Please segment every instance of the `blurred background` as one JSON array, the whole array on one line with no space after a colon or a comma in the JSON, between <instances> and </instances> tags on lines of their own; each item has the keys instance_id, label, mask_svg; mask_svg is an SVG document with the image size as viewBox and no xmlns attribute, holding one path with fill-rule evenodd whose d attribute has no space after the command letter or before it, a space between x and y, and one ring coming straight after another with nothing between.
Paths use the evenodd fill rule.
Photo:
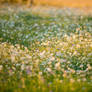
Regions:
<instances>
[{"instance_id":1,"label":"blurred background","mask_svg":"<svg viewBox=\"0 0 92 92\"><path fill-rule=\"evenodd\" d=\"M16 4L20 4L29 6L34 5L41 5L52 6L65 7L92 7L92 0L0 0L0 3L3 4L12 4L10 3Z\"/></svg>"}]
</instances>

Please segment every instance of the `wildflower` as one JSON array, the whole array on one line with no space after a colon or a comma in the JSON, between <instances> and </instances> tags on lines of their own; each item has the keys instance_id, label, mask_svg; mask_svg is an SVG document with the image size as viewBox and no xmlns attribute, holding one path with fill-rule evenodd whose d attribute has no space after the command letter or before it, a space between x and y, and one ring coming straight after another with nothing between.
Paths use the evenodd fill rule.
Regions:
<instances>
[{"instance_id":1,"label":"wildflower","mask_svg":"<svg viewBox=\"0 0 92 92\"><path fill-rule=\"evenodd\" d=\"M24 70L25 69L25 65L23 63L21 66L21 70Z\"/></svg>"},{"instance_id":2,"label":"wildflower","mask_svg":"<svg viewBox=\"0 0 92 92\"><path fill-rule=\"evenodd\" d=\"M1 64L0 67L0 72L2 70L3 66Z\"/></svg>"},{"instance_id":3,"label":"wildflower","mask_svg":"<svg viewBox=\"0 0 92 92\"><path fill-rule=\"evenodd\" d=\"M75 72L75 70L73 69L68 68L71 72L72 73L74 74Z\"/></svg>"},{"instance_id":4,"label":"wildflower","mask_svg":"<svg viewBox=\"0 0 92 92\"><path fill-rule=\"evenodd\" d=\"M54 61L55 59L56 58L52 56L50 59L50 61Z\"/></svg>"},{"instance_id":5,"label":"wildflower","mask_svg":"<svg viewBox=\"0 0 92 92\"><path fill-rule=\"evenodd\" d=\"M71 78L70 81L72 83L76 82L75 81L75 80Z\"/></svg>"},{"instance_id":6,"label":"wildflower","mask_svg":"<svg viewBox=\"0 0 92 92\"><path fill-rule=\"evenodd\" d=\"M78 79L76 80L79 82L82 80Z\"/></svg>"},{"instance_id":7,"label":"wildflower","mask_svg":"<svg viewBox=\"0 0 92 92\"><path fill-rule=\"evenodd\" d=\"M77 51L74 51L73 55L77 55Z\"/></svg>"},{"instance_id":8,"label":"wildflower","mask_svg":"<svg viewBox=\"0 0 92 92\"><path fill-rule=\"evenodd\" d=\"M11 55L11 61L13 62L17 61L15 59L15 55Z\"/></svg>"},{"instance_id":9,"label":"wildflower","mask_svg":"<svg viewBox=\"0 0 92 92\"><path fill-rule=\"evenodd\" d=\"M56 52L56 56L63 56L63 54L59 51L60 52Z\"/></svg>"},{"instance_id":10,"label":"wildflower","mask_svg":"<svg viewBox=\"0 0 92 92\"><path fill-rule=\"evenodd\" d=\"M86 81L86 78L81 79L84 81Z\"/></svg>"},{"instance_id":11,"label":"wildflower","mask_svg":"<svg viewBox=\"0 0 92 92\"><path fill-rule=\"evenodd\" d=\"M91 70L92 68L90 64L87 64L89 70Z\"/></svg>"},{"instance_id":12,"label":"wildflower","mask_svg":"<svg viewBox=\"0 0 92 92\"><path fill-rule=\"evenodd\" d=\"M39 72L39 75L42 75L42 72Z\"/></svg>"},{"instance_id":13,"label":"wildflower","mask_svg":"<svg viewBox=\"0 0 92 92\"><path fill-rule=\"evenodd\" d=\"M80 45L78 44L75 46L78 48L80 48Z\"/></svg>"},{"instance_id":14,"label":"wildflower","mask_svg":"<svg viewBox=\"0 0 92 92\"><path fill-rule=\"evenodd\" d=\"M47 68L45 69L49 72L51 72L53 71L49 68Z\"/></svg>"},{"instance_id":15,"label":"wildflower","mask_svg":"<svg viewBox=\"0 0 92 92\"><path fill-rule=\"evenodd\" d=\"M59 62L55 64L55 68L58 69L60 69L60 62Z\"/></svg>"},{"instance_id":16,"label":"wildflower","mask_svg":"<svg viewBox=\"0 0 92 92\"><path fill-rule=\"evenodd\" d=\"M80 68L83 68L83 64L82 65L81 63Z\"/></svg>"},{"instance_id":17,"label":"wildflower","mask_svg":"<svg viewBox=\"0 0 92 92\"><path fill-rule=\"evenodd\" d=\"M43 58L45 53L45 51L44 51L39 54L41 58Z\"/></svg>"},{"instance_id":18,"label":"wildflower","mask_svg":"<svg viewBox=\"0 0 92 92\"><path fill-rule=\"evenodd\" d=\"M66 78L67 76L67 75L64 71L63 77Z\"/></svg>"}]
</instances>

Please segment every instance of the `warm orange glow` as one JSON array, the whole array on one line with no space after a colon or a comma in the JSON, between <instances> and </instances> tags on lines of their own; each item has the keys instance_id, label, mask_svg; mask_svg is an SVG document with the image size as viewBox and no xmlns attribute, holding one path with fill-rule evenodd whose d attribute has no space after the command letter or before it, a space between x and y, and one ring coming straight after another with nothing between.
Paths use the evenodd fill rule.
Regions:
<instances>
[{"instance_id":1,"label":"warm orange glow","mask_svg":"<svg viewBox=\"0 0 92 92\"><path fill-rule=\"evenodd\" d=\"M92 0L33 0L34 4L37 5L47 5L52 6L65 7L92 7ZM33 4L30 4L32 0L0 0L0 2L11 3L9 2L13 3L26 4L29 6Z\"/></svg>"},{"instance_id":2,"label":"warm orange glow","mask_svg":"<svg viewBox=\"0 0 92 92\"><path fill-rule=\"evenodd\" d=\"M63 6L76 7L92 7L92 0L35 0L36 5L37 4L48 5L52 5L62 7Z\"/></svg>"}]
</instances>

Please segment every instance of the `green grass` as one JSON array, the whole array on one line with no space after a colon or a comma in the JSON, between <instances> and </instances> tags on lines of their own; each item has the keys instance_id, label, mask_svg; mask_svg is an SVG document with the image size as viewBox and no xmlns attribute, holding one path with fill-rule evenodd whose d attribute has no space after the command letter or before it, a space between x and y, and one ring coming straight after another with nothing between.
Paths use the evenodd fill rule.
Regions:
<instances>
[{"instance_id":1,"label":"green grass","mask_svg":"<svg viewBox=\"0 0 92 92\"><path fill-rule=\"evenodd\" d=\"M3 92L91 92L92 90L92 16L90 15L79 14L75 13L76 9L63 9L55 11L48 8L48 11L43 11L49 16L43 16L43 14L42 13L38 14L37 9L34 13L34 10L28 9L30 10L15 10L13 9L9 10L7 9L2 12L0 12L0 91Z\"/></svg>"},{"instance_id":2,"label":"green grass","mask_svg":"<svg viewBox=\"0 0 92 92\"><path fill-rule=\"evenodd\" d=\"M67 34L69 35L71 33L75 33L77 28L80 28L80 30L86 30L86 31L91 33L92 35L92 29L91 24L92 20L92 16L74 16L71 14L70 16L65 13L66 14L61 15L58 14L56 17L46 17L35 14L30 13L32 12L22 11L17 12L19 13L13 13L15 12L8 14L10 13L6 14L1 14L0 17L0 38L3 38L3 41L12 42L10 43L17 44L15 43L21 44L27 46L31 43L29 42L33 42L37 40L37 41L41 41L49 37L50 38L58 36L56 37L62 37L62 35ZM60 13L62 14L62 12Z\"/></svg>"}]
</instances>

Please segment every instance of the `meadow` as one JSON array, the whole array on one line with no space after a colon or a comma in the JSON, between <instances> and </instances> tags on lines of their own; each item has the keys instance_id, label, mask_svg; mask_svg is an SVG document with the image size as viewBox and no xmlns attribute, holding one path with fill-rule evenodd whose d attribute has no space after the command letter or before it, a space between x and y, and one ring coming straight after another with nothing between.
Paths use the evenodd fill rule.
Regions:
<instances>
[{"instance_id":1,"label":"meadow","mask_svg":"<svg viewBox=\"0 0 92 92\"><path fill-rule=\"evenodd\" d=\"M4 7L0 9L0 92L91 92L92 90L92 14L76 8L58 8L50 7L46 8L40 7L35 8L33 7L28 9L22 8L10 7L6 8Z\"/></svg>"}]
</instances>

